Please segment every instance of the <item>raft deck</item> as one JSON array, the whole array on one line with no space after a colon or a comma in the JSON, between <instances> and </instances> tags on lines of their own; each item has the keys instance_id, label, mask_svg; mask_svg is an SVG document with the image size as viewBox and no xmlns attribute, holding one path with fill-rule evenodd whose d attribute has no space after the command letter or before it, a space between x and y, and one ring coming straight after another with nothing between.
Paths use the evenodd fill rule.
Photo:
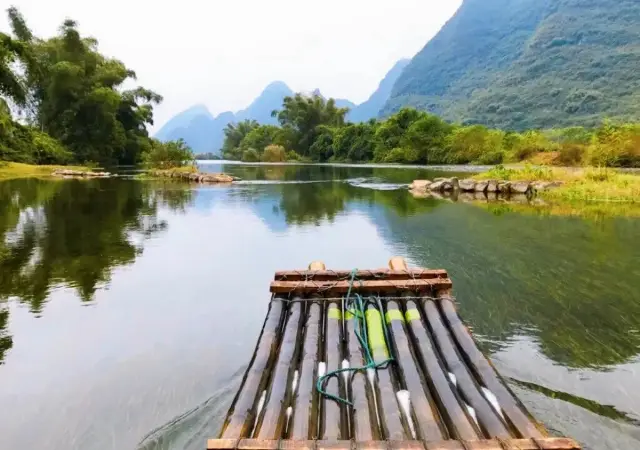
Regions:
<instances>
[{"instance_id":1,"label":"raft deck","mask_svg":"<svg viewBox=\"0 0 640 450\"><path fill-rule=\"evenodd\" d=\"M459 317L451 293L452 283L445 270L408 269L402 257L390 260L390 269L351 271L326 271L322 263L311 263L310 270L277 272L271 285L272 299L257 346L240 388L228 413L219 437L208 441L208 450L350 449L473 450L578 450L580 445L568 438L553 437L528 413L476 345L471 335ZM354 297L367 304L365 315L349 310ZM374 369L353 370L372 359L378 364L389 358L393 360ZM357 323L366 324L367 342L359 341L355 332L364 333Z\"/></svg>"}]
</instances>

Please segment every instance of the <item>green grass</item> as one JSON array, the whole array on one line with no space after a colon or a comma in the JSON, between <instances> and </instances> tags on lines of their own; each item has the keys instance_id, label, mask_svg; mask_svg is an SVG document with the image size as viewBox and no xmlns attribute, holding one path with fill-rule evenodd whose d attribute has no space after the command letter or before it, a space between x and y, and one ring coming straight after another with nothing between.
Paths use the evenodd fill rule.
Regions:
<instances>
[{"instance_id":1,"label":"green grass","mask_svg":"<svg viewBox=\"0 0 640 450\"><path fill-rule=\"evenodd\" d=\"M71 166L49 165L35 165L12 162L0 161L0 180L20 178L46 178L51 177L53 172L57 170L66 169L82 171L90 171L93 169L85 166Z\"/></svg>"},{"instance_id":2,"label":"green grass","mask_svg":"<svg viewBox=\"0 0 640 450\"><path fill-rule=\"evenodd\" d=\"M473 177L477 179L491 179L515 181L562 181L561 186L542 192L541 196L548 199L570 201L609 202L640 203L640 175L619 172L609 168L559 168L526 166L522 168L514 168L506 167L500 165Z\"/></svg>"}]
</instances>

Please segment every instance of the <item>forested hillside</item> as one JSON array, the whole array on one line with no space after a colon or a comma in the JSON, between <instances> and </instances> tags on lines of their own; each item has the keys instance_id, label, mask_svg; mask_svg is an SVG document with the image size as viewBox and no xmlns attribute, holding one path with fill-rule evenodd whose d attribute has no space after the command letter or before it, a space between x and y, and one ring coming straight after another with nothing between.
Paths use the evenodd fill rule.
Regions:
<instances>
[{"instance_id":1,"label":"forested hillside","mask_svg":"<svg viewBox=\"0 0 640 450\"><path fill-rule=\"evenodd\" d=\"M575 125L594 126L606 117L623 121L640 120L640 76L637 70L640 64L640 4L637 0L465 0L457 13L411 62L398 80L383 112L388 114L408 105L436 113L448 120L466 123L477 123L508 129L549 128Z\"/></svg>"}]
</instances>

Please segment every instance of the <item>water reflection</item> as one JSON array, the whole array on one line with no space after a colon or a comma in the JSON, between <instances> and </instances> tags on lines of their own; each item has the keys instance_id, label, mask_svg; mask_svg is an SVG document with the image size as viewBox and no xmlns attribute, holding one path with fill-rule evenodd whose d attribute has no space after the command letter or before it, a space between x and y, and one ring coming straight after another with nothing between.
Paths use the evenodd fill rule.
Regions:
<instances>
[{"instance_id":1,"label":"water reflection","mask_svg":"<svg viewBox=\"0 0 640 450\"><path fill-rule=\"evenodd\" d=\"M121 180L61 181L14 180L0 183L0 359L8 362L0 370L0 398L20 411L0 429L0 447L6 438L7 448L27 447L32 418L52 432L56 443L85 432L77 442L103 444L116 435L119 448L129 448L154 427L161 427L145 448L201 448L204 437L215 434L234 390L227 385L249 357L263 318L266 286L275 268L296 268L315 258L326 259L331 267L380 266L392 254L402 254L414 265L447 268L453 279L461 313L503 374L517 382L518 394L539 418L559 431L604 448L618 436L604 419L636 429L640 416L636 374L640 367L640 267L640 219L597 214L587 219L519 205L453 203L433 198L417 199L396 185L440 175L425 169L385 169L366 167L259 166L211 167L243 178L243 183L225 187ZM30 392L42 385L56 386L67 381L61 394L16 398L12 391ZM171 423L166 431L161 425L218 392L215 399L188 416L187 423ZM47 367L37 366L45 356L36 349L36 337L53 336ZM91 412L113 427L93 435L84 414ZM100 338L89 342L81 332L86 321ZM84 308L81 318L75 310L83 302L98 299L90 304L104 308ZM63 352L77 343L82 362ZM66 414L57 423L51 418L64 402ZM582 412L562 413L565 402ZM241 311L230 299L243 301ZM67 420L72 427L56 431ZM70 328L62 337L60 327Z\"/></svg>"}]
</instances>

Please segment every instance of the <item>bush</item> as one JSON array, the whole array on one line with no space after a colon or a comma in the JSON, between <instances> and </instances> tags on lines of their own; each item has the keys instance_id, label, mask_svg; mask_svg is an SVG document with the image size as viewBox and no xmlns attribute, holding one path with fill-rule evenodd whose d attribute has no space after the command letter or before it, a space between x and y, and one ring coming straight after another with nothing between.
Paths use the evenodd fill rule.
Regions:
<instances>
[{"instance_id":1,"label":"bush","mask_svg":"<svg viewBox=\"0 0 640 450\"><path fill-rule=\"evenodd\" d=\"M418 162L420 155L416 149L408 148L404 148L396 147L389 152L384 159L384 163L390 163L409 164Z\"/></svg>"},{"instance_id":2,"label":"bush","mask_svg":"<svg viewBox=\"0 0 640 450\"><path fill-rule=\"evenodd\" d=\"M283 162L287 160L287 156L284 147L277 145L268 145L264 150L262 157L262 162Z\"/></svg>"},{"instance_id":3,"label":"bush","mask_svg":"<svg viewBox=\"0 0 640 450\"><path fill-rule=\"evenodd\" d=\"M260 157L258 153L255 149L251 148L249 148L243 151L241 160L244 162L258 162L260 161Z\"/></svg>"},{"instance_id":4,"label":"bush","mask_svg":"<svg viewBox=\"0 0 640 450\"><path fill-rule=\"evenodd\" d=\"M558 154L555 160L555 162L561 165L568 166L574 166L580 164L586 151L586 146L576 143L568 142L566 143L559 144L558 150Z\"/></svg>"},{"instance_id":5,"label":"bush","mask_svg":"<svg viewBox=\"0 0 640 450\"><path fill-rule=\"evenodd\" d=\"M149 151L143 155L143 162L149 167L160 169L170 169L184 166L193 162L194 158L191 150L182 139L175 141L161 142L152 138Z\"/></svg>"},{"instance_id":6,"label":"bush","mask_svg":"<svg viewBox=\"0 0 640 450\"><path fill-rule=\"evenodd\" d=\"M286 160L289 161L300 161L301 159L300 155L294 151L293 150L286 152Z\"/></svg>"}]
</instances>

